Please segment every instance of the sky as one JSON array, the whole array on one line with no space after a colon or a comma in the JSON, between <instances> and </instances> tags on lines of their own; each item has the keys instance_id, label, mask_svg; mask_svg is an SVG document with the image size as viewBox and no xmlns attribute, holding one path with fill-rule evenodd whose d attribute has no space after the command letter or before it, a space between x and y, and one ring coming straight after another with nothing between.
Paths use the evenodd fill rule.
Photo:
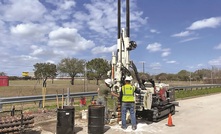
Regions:
<instances>
[{"instance_id":1,"label":"sky","mask_svg":"<svg viewBox=\"0 0 221 134\"><path fill-rule=\"evenodd\" d=\"M9 76L21 76L23 72L33 72L33 65L37 63L49 63L58 64L63 58L75 58L89 61L95 58L103 58L110 61L112 52L116 52L117 46L117 0L0 0L0 72L4 72ZM134 62L137 67L138 71L151 74L168 73L177 73L182 70L185 70L193 72L199 69L210 69L213 67L221 68L221 0L130 0L130 40L135 41L138 45L136 49L130 52L130 59ZM121 27L125 27L125 0L122 0L121 18Z\"/></svg>"}]
</instances>

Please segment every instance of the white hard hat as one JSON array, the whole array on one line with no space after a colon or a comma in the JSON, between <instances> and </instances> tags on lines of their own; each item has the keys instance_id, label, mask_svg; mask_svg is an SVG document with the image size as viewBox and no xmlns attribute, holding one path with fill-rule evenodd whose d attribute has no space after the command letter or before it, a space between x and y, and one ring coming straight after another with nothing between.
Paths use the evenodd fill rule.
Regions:
<instances>
[{"instance_id":1,"label":"white hard hat","mask_svg":"<svg viewBox=\"0 0 221 134\"><path fill-rule=\"evenodd\" d=\"M132 77L130 76L126 76L125 81L131 81L132 79Z\"/></svg>"},{"instance_id":2,"label":"white hard hat","mask_svg":"<svg viewBox=\"0 0 221 134\"><path fill-rule=\"evenodd\" d=\"M106 79L104 80L106 84L111 85L112 84L112 80L110 79Z\"/></svg>"}]
</instances>

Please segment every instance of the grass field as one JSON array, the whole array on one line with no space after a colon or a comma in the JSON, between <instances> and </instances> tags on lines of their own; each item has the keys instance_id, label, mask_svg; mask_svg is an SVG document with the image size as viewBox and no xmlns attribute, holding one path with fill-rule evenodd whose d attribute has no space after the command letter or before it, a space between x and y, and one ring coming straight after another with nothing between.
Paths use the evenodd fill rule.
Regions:
<instances>
[{"instance_id":1,"label":"grass field","mask_svg":"<svg viewBox=\"0 0 221 134\"><path fill-rule=\"evenodd\" d=\"M0 97L7 97L24 96L37 95L41 95L42 93L42 81L32 80L13 80L9 81L9 86L0 87ZM46 90L47 88L47 94L56 94L56 91L58 91L58 94L62 94L64 89L66 93L67 88L69 88L71 93L75 92L79 92L96 91L98 87L99 86L95 84L95 81L85 81L80 79L76 79L75 82L74 86L70 84L70 80L54 80L52 85L52 81L50 80L47 81L47 85ZM104 81L99 81L102 82Z\"/></svg>"},{"instance_id":2,"label":"grass field","mask_svg":"<svg viewBox=\"0 0 221 134\"><path fill-rule=\"evenodd\" d=\"M221 88L212 88L210 89L205 89L191 90L186 90L188 91L183 90L178 92L176 92L175 97L176 95L176 99L180 99L193 97L206 95L210 94L221 93Z\"/></svg>"},{"instance_id":3,"label":"grass field","mask_svg":"<svg viewBox=\"0 0 221 134\"><path fill-rule=\"evenodd\" d=\"M1 87L0 88L0 97L7 97L24 96L37 95L41 95L42 93L42 81L32 80L10 80L9 82L9 86ZM98 85L96 85L96 81L92 80L88 81L85 81L81 79L75 79L75 84L73 85L70 84L70 80L54 80L52 85L52 81L50 80L51 79L47 80L47 85L46 90L47 88L47 94L56 94L56 92L57 90L59 94L62 94L64 88L65 92L67 88L69 88L71 93L79 92L96 91L98 87ZM171 86L187 86L191 84L203 84L200 82L191 82L191 83L188 81L168 81L167 83ZM102 79L100 82L101 83L103 83Z\"/></svg>"}]
</instances>

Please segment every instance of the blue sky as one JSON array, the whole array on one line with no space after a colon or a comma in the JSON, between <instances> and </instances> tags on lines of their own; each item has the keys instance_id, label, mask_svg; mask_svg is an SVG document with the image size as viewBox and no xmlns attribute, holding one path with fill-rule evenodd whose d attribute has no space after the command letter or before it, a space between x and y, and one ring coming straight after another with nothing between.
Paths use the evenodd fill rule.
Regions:
<instances>
[{"instance_id":1,"label":"blue sky","mask_svg":"<svg viewBox=\"0 0 221 134\"><path fill-rule=\"evenodd\" d=\"M72 57L89 61L94 58L104 58L111 61L111 52L116 51L117 37L117 0L22 0L0 0L0 72L4 72L11 76L20 76L24 71L32 72L34 63L41 63L50 62L56 64L63 58ZM145 72L150 74L167 73L176 73L182 70L193 71L204 68L209 69L213 67L221 68L221 1L217 0L130 0L130 27L130 40L136 41L138 46L135 50L131 51L131 60L133 60L139 71L143 71L143 62ZM125 0L122 0L122 27L125 27Z\"/></svg>"}]
</instances>

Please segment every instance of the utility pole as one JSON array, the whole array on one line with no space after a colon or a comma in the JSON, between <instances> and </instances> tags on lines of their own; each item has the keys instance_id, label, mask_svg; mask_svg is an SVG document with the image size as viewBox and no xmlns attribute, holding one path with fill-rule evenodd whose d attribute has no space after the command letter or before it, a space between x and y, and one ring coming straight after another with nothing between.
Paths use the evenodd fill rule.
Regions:
<instances>
[{"instance_id":1,"label":"utility pole","mask_svg":"<svg viewBox=\"0 0 221 134\"><path fill-rule=\"evenodd\" d=\"M145 61L141 61L142 65L142 72L145 73Z\"/></svg>"},{"instance_id":2,"label":"utility pole","mask_svg":"<svg viewBox=\"0 0 221 134\"><path fill-rule=\"evenodd\" d=\"M84 93L86 90L85 91L86 88L86 84L87 78L86 74L87 76L87 72L86 63L84 65Z\"/></svg>"}]
</instances>

